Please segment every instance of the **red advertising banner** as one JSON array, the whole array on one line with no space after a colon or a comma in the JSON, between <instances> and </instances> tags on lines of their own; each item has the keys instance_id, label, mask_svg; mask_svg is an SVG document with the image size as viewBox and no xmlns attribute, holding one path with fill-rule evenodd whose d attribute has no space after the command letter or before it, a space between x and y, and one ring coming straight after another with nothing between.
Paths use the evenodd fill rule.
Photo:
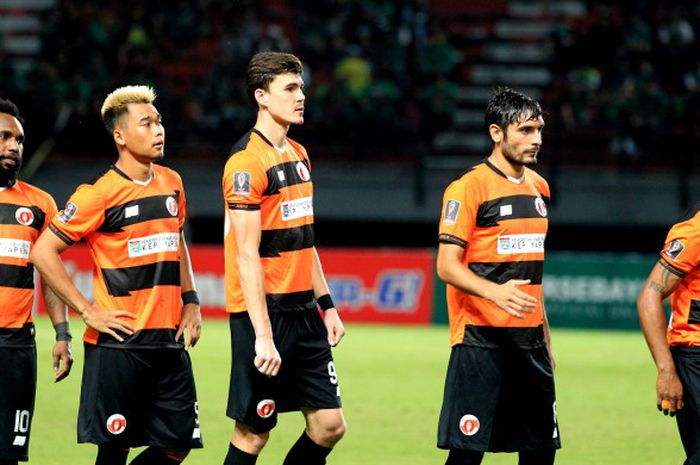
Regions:
<instances>
[{"instance_id":1,"label":"red advertising banner","mask_svg":"<svg viewBox=\"0 0 700 465\"><path fill-rule=\"evenodd\" d=\"M339 249L328 248L319 251L325 274L331 289L331 293L344 321L422 324L430 324L433 304L433 252L428 250ZM189 249L203 315L211 317L225 317L224 267L222 246L190 246ZM77 287L88 299L92 300L92 261L88 248L79 244L68 249L61 256ZM38 310L44 312L41 301Z\"/></svg>"}]
</instances>

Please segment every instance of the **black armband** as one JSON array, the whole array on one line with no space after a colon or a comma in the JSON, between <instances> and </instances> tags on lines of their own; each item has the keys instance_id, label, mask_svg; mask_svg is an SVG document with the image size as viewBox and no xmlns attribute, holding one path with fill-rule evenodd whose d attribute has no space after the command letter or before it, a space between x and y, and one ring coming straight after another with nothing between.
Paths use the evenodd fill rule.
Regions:
<instances>
[{"instance_id":1,"label":"black armband","mask_svg":"<svg viewBox=\"0 0 700 465\"><path fill-rule=\"evenodd\" d=\"M70 332L69 323L66 321L53 325L56 333L56 341L65 341L69 342L72 340L72 336Z\"/></svg>"},{"instance_id":2,"label":"black armband","mask_svg":"<svg viewBox=\"0 0 700 465\"><path fill-rule=\"evenodd\" d=\"M182 293L181 296L183 305L189 304L193 304L200 305L200 302L197 291L193 290L192 290Z\"/></svg>"},{"instance_id":3,"label":"black armband","mask_svg":"<svg viewBox=\"0 0 700 465\"><path fill-rule=\"evenodd\" d=\"M335 308L335 305L329 293L324 295L317 298L317 303L322 310L325 311L331 308Z\"/></svg>"}]
</instances>

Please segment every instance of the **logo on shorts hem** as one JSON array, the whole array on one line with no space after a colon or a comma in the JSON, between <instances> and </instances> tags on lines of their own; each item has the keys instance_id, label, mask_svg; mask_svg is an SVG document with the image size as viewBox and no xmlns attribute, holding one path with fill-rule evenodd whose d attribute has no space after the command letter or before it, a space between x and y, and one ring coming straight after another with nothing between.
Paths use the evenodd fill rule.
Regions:
<instances>
[{"instance_id":1,"label":"logo on shorts hem","mask_svg":"<svg viewBox=\"0 0 700 465\"><path fill-rule=\"evenodd\" d=\"M468 436L472 436L478 432L480 428L480 422L476 416L469 414L463 416L460 420L459 425L460 430L464 435Z\"/></svg>"},{"instance_id":2,"label":"logo on shorts hem","mask_svg":"<svg viewBox=\"0 0 700 465\"><path fill-rule=\"evenodd\" d=\"M258 403L256 409L257 413L260 417L264 419L268 418L273 415L275 411L276 405L275 401L271 399L264 399Z\"/></svg>"},{"instance_id":3,"label":"logo on shorts hem","mask_svg":"<svg viewBox=\"0 0 700 465\"><path fill-rule=\"evenodd\" d=\"M106 426L109 432L114 435L118 435L122 433L126 428L126 423L127 425L126 418L121 414L113 414L107 419Z\"/></svg>"}]
</instances>

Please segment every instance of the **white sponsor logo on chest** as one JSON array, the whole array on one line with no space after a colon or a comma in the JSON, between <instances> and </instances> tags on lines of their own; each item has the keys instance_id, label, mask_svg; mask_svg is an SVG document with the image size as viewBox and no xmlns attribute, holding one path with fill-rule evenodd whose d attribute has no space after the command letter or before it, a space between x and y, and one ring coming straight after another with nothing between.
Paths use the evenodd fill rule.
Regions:
<instances>
[{"instance_id":1,"label":"white sponsor logo on chest","mask_svg":"<svg viewBox=\"0 0 700 465\"><path fill-rule=\"evenodd\" d=\"M5 257L21 258L28 259L30 252L30 242L25 240L11 239L3 238L5 239L0 239L0 256Z\"/></svg>"},{"instance_id":2,"label":"white sponsor logo on chest","mask_svg":"<svg viewBox=\"0 0 700 465\"><path fill-rule=\"evenodd\" d=\"M175 233L161 233L129 240L128 245L128 253L129 257L136 257L165 252L173 252L178 250L179 246L179 234Z\"/></svg>"},{"instance_id":3,"label":"white sponsor logo on chest","mask_svg":"<svg viewBox=\"0 0 700 465\"><path fill-rule=\"evenodd\" d=\"M499 236L498 241L497 250L499 255L527 253L540 253L544 252L544 248L545 234L520 234L516 235Z\"/></svg>"},{"instance_id":4,"label":"white sponsor logo on chest","mask_svg":"<svg viewBox=\"0 0 700 465\"><path fill-rule=\"evenodd\" d=\"M299 199L287 202L283 202L280 207L281 209L282 220L287 221L313 215L312 197L305 197Z\"/></svg>"},{"instance_id":5,"label":"white sponsor logo on chest","mask_svg":"<svg viewBox=\"0 0 700 465\"><path fill-rule=\"evenodd\" d=\"M133 205L125 208L125 218L128 218L135 217L139 215L139 205L137 204L138 205Z\"/></svg>"}]
</instances>

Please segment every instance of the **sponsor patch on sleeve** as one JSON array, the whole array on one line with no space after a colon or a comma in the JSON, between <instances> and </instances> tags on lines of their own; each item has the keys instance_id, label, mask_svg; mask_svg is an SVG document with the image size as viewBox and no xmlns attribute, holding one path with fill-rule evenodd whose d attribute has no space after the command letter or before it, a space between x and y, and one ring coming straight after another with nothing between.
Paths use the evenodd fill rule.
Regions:
<instances>
[{"instance_id":1,"label":"sponsor patch on sleeve","mask_svg":"<svg viewBox=\"0 0 700 465\"><path fill-rule=\"evenodd\" d=\"M234 194L244 196L250 195L250 186L251 174L248 172L235 172L233 177L234 185Z\"/></svg>"},{"instance_id":2,"label":"sponsor patch on sleeve","mask_svg":"<svg viewBox=\"0 0 700 465\"><path fill-rule=\"evenodd\" d=\"M678 256L682 253L685 248L684 244L679 240L673 240L665 250L661 251L670 258L676 260Z\"/></svg>"},{"instance_id":3,"label":"sponsor patch on sleeve","mask_svg":"<svg viewBox=\"0 0 700 465\"><path fill-rule=\"evenodd\" d=\"M78 210L77 205L71 202L68 202L65 207L60 213L57 217L57 220L63 224L68 224L74 216Z\"/></svg>"},{"instance_id":4,"label":"sponsor patch on sleeve","mask_svg":"<svg viewBox=\"0 0 700 465\"><path fill-rule=\"evenodd\" d=\"M447 203L446 203L443 221L443 224L448 225L452 225L456 223L457 216L461 206L460 202L456 200L452 199L448 199Z\"/></svg>"}]
</instances>

